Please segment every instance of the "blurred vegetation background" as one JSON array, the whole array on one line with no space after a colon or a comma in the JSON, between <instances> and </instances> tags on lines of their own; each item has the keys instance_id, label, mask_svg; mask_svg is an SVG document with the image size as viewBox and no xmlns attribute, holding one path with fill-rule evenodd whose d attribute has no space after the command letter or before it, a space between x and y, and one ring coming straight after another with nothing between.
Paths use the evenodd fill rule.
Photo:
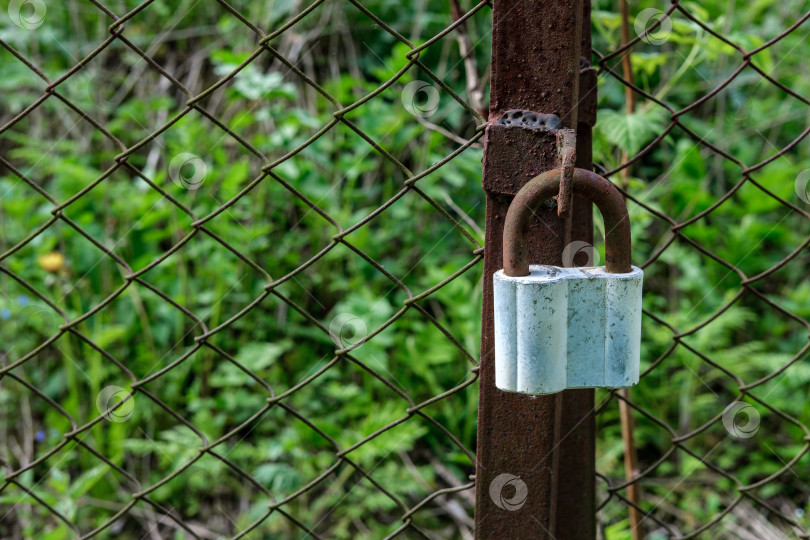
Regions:
<instances>
[{"instance_id":1,"label":"blurred vegetation background","mask_svg":"<svg viewBox=\"0 0 810 540\"><path fill-rule=\"evenodd\" d=\"M453 98L449 88L486 116L491 15L488 6L422 52L418 59L444 83L444 89L415 65L304 148L262 175L262 167L290 153L334 120L337 109L364 98L407 67L409 49L389 29L420 46L454 21L454 2L361 2L385 27L351 2L323 2L269 43L287 62L266 51L197 102L208 114L195 108L173 121L190 102L247 61L262 39L308 7L300 1L165 2L46 0L41 18L34 2L24 5L26 25L2 12L0 125L0 360L9 369L0 380L0 527L3 538L67 538L102 527L99 537L191 537L174 518L205 539L234 536L251 527L251 538L295 538L307 535L291 518L327 538L381 538L399 529L403 512L439 489L462 487L473 473L477 395L474 370L480 340L481 270L475 251L484 240L481 171L480 118ZM642 370L655 366L630 393L645 414L634 411L639 468L655 467L642 484L642 506L683 534L695 531L729 508L740 486L765 480L701 538L787 538L810 526L807 447L810 371L806 359L809 309L807 194L796 188L810 161L803 135L809 120L808 24L747 59L793 92L784 92L748 66L718 93L679 116L676 127L661 102L680 110L710 93L739 68L744 56L678 11L659 43L640 42L631 52L634 83L655 100L637 94L634 113L628 115L624 86L605 70L599 77L599 117L594 139L595 162L610 171L654 142L626 173L612 176L641 205L629 200L636 263L645 267ZM694 18L749 51L793 25L810 7L809 1L681 1ZM470 537L473 495L467 490L439 496L412 515L413 523L435 538ZM618 483L625 477L617 400L598 390L598 471ZM761 420L753 438L731 438L719 417L740 395L739 389L792 363L789 368L748 392ZM618 2L593 2L594 48L603 55L621 46ZM600 510L600 534L610 539L631 538L627 507L614 497ZM333 243L333 236L361 221L404 189L404 181L455 155L302 271L289 275ZM104 418L110 386L128 391L145 379L112 420ZM791 208L743 178L743 171L791 145L790 150L750 174L762 187L795 206ZM335 356L336 343L314 320L349 344L374 334L348 357ZM101 49L113 19L139 7L117 38ZM386 326L406 300L455 276ZM368 477L334 455L396 422L347 455ZM652 2L631 2L630 26L646 8L667 8ZM660 420L681 436L712 425L674 446ZM647 537L667 538L666 529L646 519ZM411 416L408 408L446 392L450 394ZM676 237L663 215L680 224L698 215ZM743 280L776 267L768 276L743 290ZM86 58L49 96L50 85ZM101 420L72 438L64 435L96 419ZM614 57L605 66L621 74L621 60ZM296 497L268 515L268 504ZM328 470L325 481L298 492ZM456 5L465 13L476 5L465 0ZM793 517L793 524L777 518L773 509ZM113 167L127 148L127 166ZM134 478L148 495L135 497ZM58 326L82 318L71 332ZM199 450L212 443L219 458ZM294 389L278 403L266 400ZM285 277L270 293L264 286Z\"/></svg>"}]
</instances>

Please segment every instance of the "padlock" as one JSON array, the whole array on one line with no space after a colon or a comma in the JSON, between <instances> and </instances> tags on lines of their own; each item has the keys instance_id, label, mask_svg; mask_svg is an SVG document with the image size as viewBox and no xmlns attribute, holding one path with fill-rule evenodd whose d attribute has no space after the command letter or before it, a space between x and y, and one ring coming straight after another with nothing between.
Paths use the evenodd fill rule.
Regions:
<instances>
[{"instance_id":1,"label":"padlock","mask_svg":"<svg viewBox=\"0 0 810 540\"><path fill-rule=\"evenodd\" d=\"M561 169L556 169L539 175L525 185L516 195L508 210L504 225L503 248L504 269L494 273L493 286L494 301L496 386L502 390L531 394L550 394L569 388L619 388L635 385L639 380L642 287L643 271L630 263L630 227L626 206L620 193L610 182L595 173L575 168L571 187L575 196L592 201L600 210L605 226L605 267L568 268L544 265L529 265L526 239L531 219L540 205L559 192Z\"/></svg>"}]
</instances>

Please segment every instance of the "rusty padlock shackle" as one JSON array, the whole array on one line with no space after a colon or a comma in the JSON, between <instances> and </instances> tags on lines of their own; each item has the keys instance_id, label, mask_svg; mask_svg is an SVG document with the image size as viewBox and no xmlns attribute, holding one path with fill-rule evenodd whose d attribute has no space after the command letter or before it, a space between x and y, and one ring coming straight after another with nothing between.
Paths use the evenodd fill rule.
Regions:
<instances>
[{"instance_id":1,"label":"rusty padlock shackle","mask_svg":"<svg viewBox=\"0 0 810 540\"><path fill-rule=\"evenodd\" d=\"M623 197L616 187L604 178L591 171L577 168L574 172L572 186L575 195L591 201L598 207L603 218L606 232L605 245L606 271L610 273L628 273L632 271L630 259L631 249L630 225L626 206ZM505 275L516 277L530 275L526 239L531 219L541 204L559 193L562 169L558 168L540 174L531 180L519 190L509 207L504 225L503 240L503 262Z\"/></svg>"}]
</instances>

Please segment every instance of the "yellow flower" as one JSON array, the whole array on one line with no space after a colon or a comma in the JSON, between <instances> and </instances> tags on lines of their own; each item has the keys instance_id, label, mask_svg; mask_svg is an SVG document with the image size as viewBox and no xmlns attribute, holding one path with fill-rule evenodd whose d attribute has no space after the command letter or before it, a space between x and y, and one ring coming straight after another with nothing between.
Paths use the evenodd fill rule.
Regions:
<instances>
[{"instance_id":1,"label":"yellow flower","mask_svg":"<svg viewBox=\"0 0 810 540\"><path fill-rule=\"evenodd\" d=\"M63 268L65 261L64 257L61 253L54 251L40 256L37 260L39 266L48 272L52 273L56 273Z\"/></svg>"}]
</instances>

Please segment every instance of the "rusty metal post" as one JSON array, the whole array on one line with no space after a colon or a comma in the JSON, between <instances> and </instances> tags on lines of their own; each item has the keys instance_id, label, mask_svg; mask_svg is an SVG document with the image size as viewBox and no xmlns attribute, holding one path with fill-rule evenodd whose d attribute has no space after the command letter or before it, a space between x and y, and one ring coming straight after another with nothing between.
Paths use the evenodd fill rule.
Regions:
<instances>
[{"instance_id":1,"label":"rusty metal post","mask_svg":"<svg viewBox=\"0 0 810 540\"><path fill-rule=\"evenodd\" d=\"M571 481L560 480L557 493L558 522L565 519L565 528L558 526L556 535L559 540L570 539L584 539L593 540L596 536L595 459L595 416L594 389L578 389L563 391L561 417L558 467L560 472L569 477ZM592 129L596 121L597 99L597 72L591 66L591 0L582 0L581 64L578 105L577 129L576 168L592 170ZM575 200L573 217L567 242L578 240L593 244L593 213L591 201Z\"/></svg>"},{"instance_id":2,"label":"rusty metal post","mask_svg":"<svg viewBox=\"0 0 810 540\"><path fill-rule=\"evenodd\" d=\"M568 390L552 396L530 396L497 390L494 375L492 274L502 267L502 238L504 221L510 202L520 188L539 173L562 166L555 126L577 130L576 167L591 169L590 129L595 121L595 75L588 62L581 64L581 50L590 58L590 6L588 0L529 2L518 0L495 0L493 7L492 64L490 111L485 141L483 184L487 199L476 482L476 538L483 540L521 538L594 539L595 534L593 390ZM567 218L558 217L556 203L542 206L530 228L528 243L531 263L562 264L561 255L568 241L581 240L592 243L592 204L575 198ZM504 113L511 110L526 111L519 122L504 119ZM549 114L558 115L561 127L542 116Z\"/></svg>"}]
</instances>

